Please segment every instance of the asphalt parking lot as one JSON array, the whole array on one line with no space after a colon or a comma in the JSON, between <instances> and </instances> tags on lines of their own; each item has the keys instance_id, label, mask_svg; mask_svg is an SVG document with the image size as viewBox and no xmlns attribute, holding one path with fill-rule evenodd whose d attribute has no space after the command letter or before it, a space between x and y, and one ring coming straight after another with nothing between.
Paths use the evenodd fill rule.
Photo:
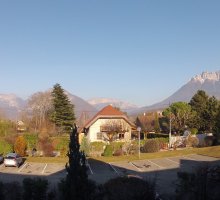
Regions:
<instances>
[{"instance_id":1,"label":"asphalt parking lot","mask_svg":"<svg viewBox=\"0 0 220 200\"><path fill-rule=\"evenodd\" d=\"M195 170L198 166L205 165L220 165L220 159L204 156L194 154L190 154L192 155L165 158L145 160L140 160L129 162L127 161L110 163L106 163L93 159L88 159L88 174L90 178L98 183L103 183L112 178L119 176L129 175L134 176L139 176L147 179L151 179L155 178L158 189L161 193L168 193L173 192L173 185L176 180L178 171L191 171ZM23 178L31 176L32 177L40 176L48 179L51 184L56 184L60 179L65 177L66 173L65 168L65 164L49 163L36 163L24 162L19 168L13 167L4 167L3 163L0 166L0 181L6 182L13 181L22 181Z\"/></svg>"}]
</instances>

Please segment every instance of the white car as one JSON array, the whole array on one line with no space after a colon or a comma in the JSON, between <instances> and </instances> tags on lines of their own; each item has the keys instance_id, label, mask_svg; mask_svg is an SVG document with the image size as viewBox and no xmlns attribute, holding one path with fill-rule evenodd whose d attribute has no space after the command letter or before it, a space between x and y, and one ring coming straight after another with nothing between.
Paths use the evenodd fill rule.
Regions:
<instances>
[{"instance_id":1,"label":"white car","mask_svg":"<svg viewBox=\"0 0 220 200\"><path fill-rule=\"evenodd\" d=\"M9 166L13 166L18 167L22 164L23 160L23 159L19 154L15 153L9 153L5 156L4 161L4 165L5 167Z\"/></svg>"},{"instance_id":2,"label":"white car","mask_svg":"<svg viewBox=\"0 0 220 200\"><path fill-rule=\"evenodd\" d=\"M0 154L0 165L4 160L4 158L2 154Z\"/></svg>"}]
</instances>

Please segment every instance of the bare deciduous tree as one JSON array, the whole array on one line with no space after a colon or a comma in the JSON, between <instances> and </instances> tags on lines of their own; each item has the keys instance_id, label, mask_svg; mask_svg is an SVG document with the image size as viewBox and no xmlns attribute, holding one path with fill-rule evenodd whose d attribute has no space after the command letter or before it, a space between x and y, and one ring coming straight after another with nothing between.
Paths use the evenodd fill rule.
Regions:
<instances>
[{"instance_id":1,"label":"bare deciduous tree","mask_svg":"<svg viewBox=\"0 0 220 200\"><path fill-rule=\"evenodd\" d=\"M52 107L51 94L50 90L45 92L38 92L34 94L29 98L28 103L28 109L31 113L32 121L34 121L35 130L41 130L48 120L48 115Z\"/></svg>"},{"instance_id":2,"label":"bare deciduous tree","mask_svg":"<svg viewBox=\"0 0 220 200\"><path fill-rule=\"evenodd\" d=\"M104 135L105 139L111 142L112 141L117 137L119 133L123 134L129 130L129 127L127 123L122 119L110 119L106 121L105 122L101 127L101 130L100 131L105 133Z\"/></svg>"}]
</instances>

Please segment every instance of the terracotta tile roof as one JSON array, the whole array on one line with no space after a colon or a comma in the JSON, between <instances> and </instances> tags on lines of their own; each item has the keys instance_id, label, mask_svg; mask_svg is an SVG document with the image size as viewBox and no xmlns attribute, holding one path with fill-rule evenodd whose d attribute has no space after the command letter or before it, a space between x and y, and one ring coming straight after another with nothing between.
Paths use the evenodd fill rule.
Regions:
<instances>
[{"instance_id":1,"label":"terracotta tile roof","mask_svg":"<svg viewBox=\"0 0 220 200\"><path fill-rule=\"evenodd\" d=\"M97 113L97 115L103 115L101 116L109 115L107 116L112 115L121 115L119 116L124 115L124 113L120 111L115 108L114 108L110 105L107 106L102 109L102 110Z\"/></svg>"},{"instance_id":2,"label":"terracotta tile roof","mask_svg":"<svg viewBox=\"0 0 220 200\"><path fill-rule=\"evenodd\" d=\"M105 107L94 116L91 120L86 123L85 128L87 128L98 119L101 118L122 118L126 120L130 125L134 126L134 124L128 120L127 116L122 112L118 110L115 108L114 108L110 105L109 105Z\"/></svg>"}]
</instances>

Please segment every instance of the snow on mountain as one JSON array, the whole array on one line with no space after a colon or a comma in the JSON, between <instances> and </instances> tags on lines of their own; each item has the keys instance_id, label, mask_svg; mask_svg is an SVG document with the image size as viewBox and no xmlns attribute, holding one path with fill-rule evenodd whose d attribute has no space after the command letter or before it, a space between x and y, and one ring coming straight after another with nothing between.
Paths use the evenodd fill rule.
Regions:
<instances>
[{"instance_id":1,"label":"snow on mountain","mask_svg":"<svg viewBox=\"0 0 220 200\"><path fill-rule=\"evenodd\" d=\"M197 75L191 79L192 83L193 81L195 82L199 82L203 84L205 81L215 81L213 82L218 81L220 81L220 71L216 71L218 72L203 72L202 74L198 75Z\"/></svg>"},{"instance_id":2,"label":"snow on mountain","mask_svg":"<svg viewBox=\"0 0 220 200\"><path fill-rule=\"evenodd\" d=\"M10 119L17 119L19 112L21 112L25 105L25 100L24 100L20 98L14 94L0 94L0 108L1 112L3 112L6 117Z\"/></svg>"},{"instance_id":3,"label":"snow on mountain","mask_svg":"<svg viewBox=\"0 0 220 200\"><path fill-rule=\"evenodd\" d=\"M12 107L19 108L24 105L24 100L23 100L15 95L16 94L0 94L0 100L1 104L8 105L6 106Z\"/></svg>"},{"instance_id":4,"label":"snow on mountain","mask_svg":"<svg viewBox=\"0 0 220 200\"><path fill-rule=\"evenodd\" d=\"M95 107L99 110L100 110L106 106L108 105L112 105L112 106L120 108L121 110L126 112L129 111L134 110L132 109L136 109L139 107L135 105L128 102L117 99L111 98L94 98L89 100L88 99L88 103L89 103Z\"/></svg>"},{"instance_id":5,"label":"snow on mountain","mask_svg":"<svg viewBox=\"0 0 220 200\"><path fill-rule=\"evenodd\" d=\"M188 82L184 85L182 87L169 97L162 101L153 105L140 108L136 110L129 114L135 114L149 111L162 109L169 106L170 103L181 101L185 102L189 102L193 96L197 93L198 90L202 90L206 92L208 96L214 96L218 99L220 99L220 71L216 71L218 72L204 72L201 74L195 76Z\"/></svg>"}]
</instances>

